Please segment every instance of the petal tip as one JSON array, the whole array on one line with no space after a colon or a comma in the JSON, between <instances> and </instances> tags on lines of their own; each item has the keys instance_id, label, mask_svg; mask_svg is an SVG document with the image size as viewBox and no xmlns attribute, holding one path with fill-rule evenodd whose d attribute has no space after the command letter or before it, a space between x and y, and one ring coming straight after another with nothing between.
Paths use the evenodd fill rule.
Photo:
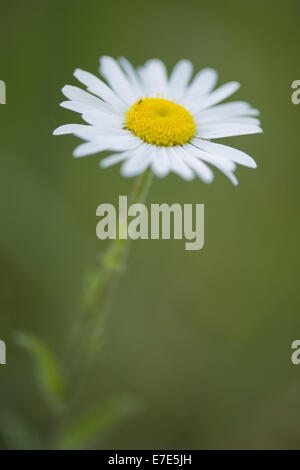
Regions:
<instances>
[{"instance_id":1,"label":"petal tip","mask_svg":"<svg viewBox=\"0 0 300 470\"><path fill-rule=\"evenodd\" d=\"M109 166L105 161L107 159L103 159L99 161L98 164L100 168L105 169Z\"/></svg>"},{"instance_id":2,"label":"petal tip","mask_svg":"<svg viewBox=\"0 0 300 470\"><path fill-rule=\"evenodd\" d=\"M73 151L72 156L75 158L77 158L81 156L80 151L80 149L78 152L77 148Z\"/></svg>"},{"instance_id":3,"label":"petal tip","mask_svg":"<svg viewBox=\"0 0 300 470\"><path fill-rule=\"evenodd\" d=\"M83 70L82 69L77 67L74 71L73 74L77 79L78 74L82 72Z\"/></svg>"},{"instance_id":4,"label":"petal tip","mask_svg":"<svg viewBox=\"0 0 300 470\"><path fill-rule=\"evenodd\" d=\"M64 96L68 98L68 85L64 85L61 90L61 92Z\"/></svg>"},{"instance_id":5,"label":"petal tip","mask_svg":"<svg viewBox=\"0 0 300 470\"><path fill-rule=\"evenodd\" d=\"M64 134L63 127L64 126L61 126L57 128L53 131L53 135L57 136L58 135L62 135Z\"/></svg>"}]
</instances>

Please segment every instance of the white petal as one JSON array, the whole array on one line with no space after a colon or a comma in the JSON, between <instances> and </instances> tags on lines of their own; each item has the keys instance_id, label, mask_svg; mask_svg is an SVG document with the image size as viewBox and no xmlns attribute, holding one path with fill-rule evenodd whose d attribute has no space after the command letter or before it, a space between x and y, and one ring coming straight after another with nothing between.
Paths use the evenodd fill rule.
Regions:
<instances>
[{"instance_id":1,"label":"white petal","mask_svg":"<svg viewBox=\"0 0 300 470\"><path fill-rule=\"evenodd\" d=\"M245 102L237 102L231 102L215 106L209 109L201 111L196 115L195 120L196 123L202 123L219 121L220 119L241 116L259 116L259 111L255 109L251 108L249 104Z\"/></svg>"},{"instance_id":2,"label":"white petal","mask_svg":"<svg viewBox=\"0 0 300 470\"><path fill-rule=\"evenodd\" d=\"M213 165L226 175L231 180L234 185L238 185L238 181L233 173L236 167L234 162L230 161L219 155L215 155L209 154L200 149L194 145L188 144L187 143L186 148L188 148L190 152L198 158L207 162Z\"/></svg>"},{"instance_id":3,"label":"white petal","mask_svg":"<svg viewBox=\"0 0 300 470\"><path fill-rule=\"evenodd\" d=\"M82 144L76 148L73 154L74 157L79 157L107 150L120 151L128 150L133 149L139 146L141 142L140 139L125 135L125 136L107 136L100 137L90 142Z\"/></svg>"},{"instance_id":4,"label":"white petal","mask_svg":"<svg viewBox=\"0 0 300 470\"><path fill-rule=\"evenodd\" d=\"M143 141L139 138L129 132L129 131L124 130L116 132L116 134L111 133L103 138L102 136L95 140L107 143L107 149L110 150L122 151L125 150L130 150L140 146Z\"/></svg>"},{"instance_id":5,"label":"white petal","mask_svg":"<svg viewBox=\"0 0 300 470\"><path fill-rule=\"evenodd\" d=\"M223 165L218 162L214 162L213 165L218 169L226 176L227 176L229 180L233 183L234 187L238 185L238 181L235 175L232 170L230 170Z\"/></svg>"},{"instance_id":6,"label":"white petal","mask_svg":"<svg viewBox=\"0 0 300 470\"><path fill-rule=\"evenodd\" d=\"M203 162L199 159L198 160L195 156L184 149L182 149L182 153L184 161L190 166L197 176L201 179L206 183L210 183L214 180L214 175L211 169Z\"/></svg>"},{"instance_id":7,"label":"white petal","mask_svg":"<svg viewBox=\"0 0 300 470\"><path fill-rule=\"evenodd\" d=\"M137 94L139 98L143 96L145 92L139 76L137 72L129 61L124 57L120 57L119 60L120 63L127 75L131 83L133 88L136 90L136 94Z\"/></svg>"},{"instance_id":8,"label":"white petal","mask_svg":"<svg viewBox=\"0 0 300 470\"><path fill-rule=\"evenodd\" d=\"M107 129L103 129L96 126L90 126L84 125L80 128L79 128L73 132L75 136L76 136L84 140L90 141L94 141L99 140L100 137L105 138L106 138L108 134L108 130Z\"/></svg>"},{"instance_id":9,"label":"white petal","mask_svg":"<svg viewBox=\"0 0 300 470\"><path fill-rule=\"evenodd\" d=\"M173 146L166 149L169 159L172 171L182 177L184 180L189 181L194 179L194 173L191 169L185 162L183 156L181 147L177 146Z\"/></svg>"},{"instance_id":10,"label":"white petal","mask_svg":"<svg viewBox=\"0 0 300 470\"><path fill-rule=\"evenodd\" d=\"M103 56L100 60L100 72L110 85L112 89L116 92L119 97L129 105L134 103L138 99L138 95L134 91L129 81L122 70L118 63L112 58L108 56Z\"/></svg>"},{"instance_id":11,"label":"white petal","mask_svg":"<svg viewBox=\"0 0 300 470\"><path fill-rule=\"evenodd\" d=\"M53 135L60 135L73 134L77 131L82 130L82 128L84 128L89 127L81 124L80 124L65 124L67 125L63 125L54 130Z\"/></svg>"},{"instance_id":12,"label":"white petal","mask_svg":"<svg viewBox=\"0 0 300 470\"><path fill-rule=\"evenodd\" d=\"M216 155L220 155L227 159L250 168L256 168L257 164L253 158L245 153L237 149L227 146L213 142L198 139L197 146L208 153Z\"/></svg>"},{"instance_id":13,"label":"white petal","mask_svg":"<svg viewBox=\"0 0 300 470\"><path fill-rule=\"evenodd\" d=\"M73 157L77 158L82 157L89 155L95 154L104 150L106 150L101 143L91 141L93 142L89 142L82 144L75 148L73 152Z\"/></svg>"},{"instance_id":14,"label":"white petal","mask_svg":"<svg viewBox=\"0 0 300 470\"><path fill-rule=\"evenodd\" d=\"M142 144L139 148L131 152L130 156L121 167L121 174L126 177L130 177L135 176L143 172L147 169L150 164L152 160L152 156L153 148L151 145L146 144Z\"/></svg>"},{"instance_id":15,"label":"white petal","mask_svg":"<svg viewBox=\"0 0 300 470\"><path fill-rule=\"evenodd\" d=\"M188 88L186 93L183 99L183 104L187 105L193 105L194 99L200 96L205 95L212 91L216 84L218 76L216 70L209 68L205 68L198 73L194 78L191 84Z\"/></svg>"},{"instance_id":16,"label":"white petal","mask_svg":"<svg viewBox=\"0 0 300 470\"><path fill-rule=\"evenodd\" d=\"M185 148L189 148L190 153L192 153L199 158L209 163L219 162L220 164L224 164L225 167L232 171L236 170L236 165L233 161L226 158L222 155L218 155L209 153L201 149L199 145L199 140L195 139L192 139L191 143L185 145Z\"/></svg>"},{"instance_id":17,"label":"white petal","mask_svg":"<svg viewBox=\"0 0 300 470\"><path fill-rule=\"evenodd\" d=\"M124 160L130 156L130 152L132 151L127 151L125 152L121 152L109 155L109 156L101 160L100 159L99 165L103 168L107 168Z\"/></svg>"},{"instance_id":18,"label":"white petal","mask_svg":"<svg viewBox=\"0 0 300 470\"><path fill-rule=\"evenodd\" d=\"M233 94L240 86L239 82L230 82L222 86L217 89L210 94L203 97L196 101L192 108L193 111L197 113L203 109L209 108L217 103L222 101Z\"/></svg>"},{"instance_id":19,"label":"white petal","mask_svg":"<svg viewBox=\"0 0 300 470\"><path fill-rule=\"evenodd\" d=\"M126 105L104 82L97 77L90 73L80 69L75 69L74 75L80 82L87 86L87 90L97 95L117 110L121 110L122 111L126 109Z\"/></svg>"},{"instance_id":20,"label":"white petal","mask_svg":"<svg viewBox=\"0 0 300 470\"><path fill-rule=\"evenodd\" d=\"M114 113L114 109L109 105L105 103L98 98L83 90L77 87L69 85L63 86L62 92L67 98L73 101L81 102L88 106L89 105L94 108L106 110L107 112ZM66 107L65 102L64 101L64 107Z\"/></svg>"},{"instance_id":21,"label":"white petal","mask_svg":"<svg viewBox=\"0 0 300 470\"><path fill-rule=\"evenodd\" d=\"M54 131L53 135L58 135L73 134L78 137L85 140L90 140L97 141L102 140L108 138L112 138L127 137L128 133L122 129L103 128L99 126L88 125L78 124L68 124L59 127Z\"/></svg>"},{"instance_id":22,"label":"white petal","mask_svg":"<svg viewBox=\"0 0 300 470\"><path fill-rule=\"evenodd\" d=\"M166 92L167 86L167 71L165 66L161 60L155 59L151 59L146 62L143 67L139 67L139 74L143 82L144 86L145 94L151 97L156 97L157 95L164 96Z\"/></svg>"},{"instance_id":23,"label":"white petal","mask_svg":"<svg viewBox=\"0 0 300 470\"><path fill-rule=\"evenodd\" d=\"M89 104L91 103L86 103L78 101L65 101L61 103L60 102L60 106L67 109L77 112L81 114L92 109L95 109L95 105Z\"/></svg>"},{"instance_id":24,"label":"white petal","mask_svg":"<svg viewBox=\"0 0 300 470\"><path fill-rule=\"evenodd\" d=\"M97 110L90 110L84 113L83 112L82 118L87 122L94 125L100 125L105 128L117 128L122 129L123 125L124 118L120 116L114 115L108 115L107 113Z\"/></svg>"},{"instance_id":25,"label":"white petal","mask_svg":"<svg viewBox=\"0 0 300 470\"><path fill-rule=\"evenodd\" d=\"M61 103L60 104L61 107L77 112L81 114L87 111L92 110L99 110L106 113L108 115L116 115L116 114L120 115L120 112L116 112L116 110L107 103L104 102L99 99L98 98L98 103L92 103L81 101L65 101Z\"/></svg>"},{"instance_id":26,"label":"white petal","mask_svg":"<svg viewBox=\"0 0 300 470\"><path fill-rule=\"evenodd\" d=\"M167 97L174 100L179 101L185 93L188 84L193 72L193 66L191 62L187 60L180 60L175 66L172 72L169 81Z\"/></svg>"},{"instance_id":27,"label":"white petal","mask_svg":"<svg viewBox=\"0 0 300 470\"><path fill-rule=\"evenodd\" d=\"M153 172L156 176L161 177L165 177L170 171L170 163L166 151L164 147L153 146L152 158L153 158L151 166Z\"/></svg>"},{"instance_id":28,"label":"white petal","mask_svg":"<svg viewBox=\"0 0 300 470\"><path fill-rule=\"evenodd\" d=\"M253 134L262 132L262 130L259 126L255 125L244 125L236 123L221 124L215 123L217 124L213 124L201 125L197 131L197 137L208 139L219 138L242 135Z\"/></svg>"},{"instance_id":29,"label":"white petal","mask_svg":"<svg viewBox=\"0 0 300 470\"><path fill-rule=\"evenodd\" d=\"M240 126L260 126L260 121L258 118L245 116L236 116L234 117L221 117L211 122L201 123L199 125L199 129L201 129L201 127L205 127L209 128L211 126L235 125Z\"/></svg>"}]
</instances>

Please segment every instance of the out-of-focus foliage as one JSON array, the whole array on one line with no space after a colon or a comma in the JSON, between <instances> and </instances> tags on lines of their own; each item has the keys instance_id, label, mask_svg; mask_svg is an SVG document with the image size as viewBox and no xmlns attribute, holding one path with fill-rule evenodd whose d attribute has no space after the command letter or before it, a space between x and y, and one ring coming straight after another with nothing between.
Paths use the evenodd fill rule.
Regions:
<instances>
[{"instance_id":1,"label":"out-of-focus foliage","mask_svg":"<svg viewBox=\"0 0 300 470\"><path fill-rule=\"evenodd\" d=\"M69 449L88 448L90 447L92 443L101 443L107 432L111 430L111 428L122 420L135 413L139 407L136 401L131 399L125 399L123 398L111 399L99 405L81 416L66 427L63 427L58 437L57 443L54 443L55 448Z\"/></svg>"},{"instance_id":2,"label":"out-of-focus foliage","mask_svg":"<svg viewBox=\"0 0 300 470\"><path fill-rule=\"evenodd\" d=\"M38 385L40 385L47 400L49 401L51 406L60 408L64 406L65 384L62 372L60 369L60 365L50 349L38 338L33 335L22 332L16 332L14 336L16 344L25 349L32 357L35 363L36 375Z\"/></svg>"}]
</instances>

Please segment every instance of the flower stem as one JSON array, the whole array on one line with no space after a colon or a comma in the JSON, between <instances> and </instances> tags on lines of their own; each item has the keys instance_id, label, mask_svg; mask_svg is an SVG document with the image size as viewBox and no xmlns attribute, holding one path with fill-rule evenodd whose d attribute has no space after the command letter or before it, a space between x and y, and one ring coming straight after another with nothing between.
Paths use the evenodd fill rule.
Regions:
<instances>
[{"instance_id":1,"label":"flower stem","mask_svg":"<svg viewBox=\"0 0 300 470\"><path fill-rule=\"evenodd\" d=\"M75 377L82 365L87 368L88 363L90 363L99 347L100 338L109 308L110 301L115 285L120 273L124 268L129 249L130 241L128 237L112 240L105 254L102 258L101 266L93 272L88 281L84 293L83 310L76 328L72 336L70 348L67 358L67 366L70 378L75 374ZM141 203L145 201L152 181L153 172L149 169L138 177L132 190L129 196L129 204Z\"/></svg>"}]
</instances>

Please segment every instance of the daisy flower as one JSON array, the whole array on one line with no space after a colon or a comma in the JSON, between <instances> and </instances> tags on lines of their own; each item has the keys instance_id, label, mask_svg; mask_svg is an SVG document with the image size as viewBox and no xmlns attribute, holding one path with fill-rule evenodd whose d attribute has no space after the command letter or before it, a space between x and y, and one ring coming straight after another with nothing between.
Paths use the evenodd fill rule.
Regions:
<instances>
[{"instance_id":1,"label":"daisy flower","mask_svg":"<svg viewBox=\"0 0 300 470\"><path fill-rule=\"evenodd\" d=\"M210 164L223 172L236 186L237 180L234 174L237 163L251 168L256 168L256 163L250 156L239 150L211 141L211 139L262 132L259 120L255 117L260 113L246 102L240 101L218 104L234 93L241 85L237 82L233 81L214 89L217 82L217 72L210 68L201 69L192 79L193 67L189 60L180 60L175 66L169 78L165 66L159 59L152 59L136 69L123 57L117 60L104 55L100 60L100 73L103 79L80 69L75 69L74 76L86 87L86 91L71 85L64 86L62 92L69 99L60 105L81 114L83 119L88 124L66 124L53 131L55 135L72 134L84 140L74 151L74 157L81 157L105 151L110 151L114 153L100 161L100 166L104 168L122 161L121 174L127 177L138 175L150 167L155 176L162 177L173 171L187 181L197 176L206 183L210 183L214 177Z\"/></svg>"}]
</instances>

